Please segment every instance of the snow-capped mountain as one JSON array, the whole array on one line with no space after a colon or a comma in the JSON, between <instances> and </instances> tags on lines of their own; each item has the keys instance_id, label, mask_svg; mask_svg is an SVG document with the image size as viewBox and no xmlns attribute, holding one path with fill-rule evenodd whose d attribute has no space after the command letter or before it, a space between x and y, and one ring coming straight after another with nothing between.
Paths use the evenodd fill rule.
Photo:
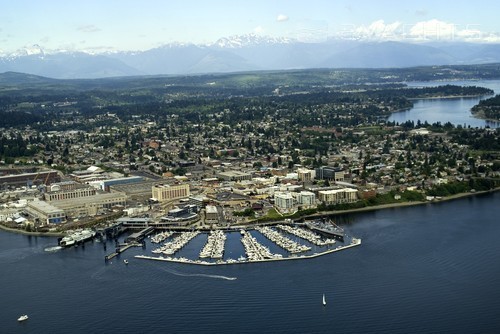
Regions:
<instances>
[{"instance_id":1,"label":"snow-capped mountain","mask_svg":"<svg viewBox=\"0 0 500 334\"><path fill-rule=\"evenodd\" d=\"M24 47L19 49L14 52L9 54L6 54L2 57L13 58L20 57L33 56L37 56L42 58L44 57L46 53L44 49L39 45L38 44L34 44L34 45Z\"/></svg>"},{"instance_id":2,"label":"snow-capped mountain","mask_svg":"<svg viewBox=\"0 0 500 334\"><path fill-rule=\"evenodd\" d=\"M207 45L211 47L228 48L236 48L249 47L261 45L289 44L295 42L292 39L284 37L275 37L255 34L254 33L250 34L240 35L235 35L218 39L217 41L211 44Z\"/></svg>"},{"instance_id":3,"label":"snow-capped mountain","mask_svg":"<svg viewBox=\"0 0 500 334\"><path fill-rule=\"evenodd\" d=\"M213 43L201 45L185 43L172 43L145 51L131 51L123 52L115 51L89 52L61 50L45 50L40 44L26 47L9 54L0 54L0 72L14 71L54 78L91 78L136 75L179 74L196 74L200 73L313 68L324 67L328 68L351 67L402 67L426 65L471 64L500 62L500 44L487 45L467 43L417 44L398 42L372 42L348 40L331 40L315 43L306 43L287 38L265 36L257 34L248 34L221 38Z\"/></svg>"}]
</instances>

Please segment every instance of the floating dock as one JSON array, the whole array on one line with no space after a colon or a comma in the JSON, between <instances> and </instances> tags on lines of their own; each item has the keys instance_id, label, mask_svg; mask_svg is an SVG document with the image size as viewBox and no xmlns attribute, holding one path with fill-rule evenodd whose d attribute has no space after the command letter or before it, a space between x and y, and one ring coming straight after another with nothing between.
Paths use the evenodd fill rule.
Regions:
<instances>
[{"instance_id":1,"label":"floating dock","mask_svg":"<svg viewBox=\"0 0 500 334\"><path fill-rule=\"evenodd\" d=\"M163 256L158 257L139 255L134 256L135 258L142 259L160 261L181 263L197 265L213 266L220 265L240 264L249 263L266 262L281 261L294 260L309 259L318 257L347 249L361 245L361 239L353 238L351 244L344 246L339 246L333 249L322 252L309 255L294 256L278 258L277 257L273 258L250 260L247 259L243 260L234 260L234 259L223 261L224 260L219 260L215 262L211 262L198 260L192 260L184 258L162 257Z\"/></svg>"}]
</instances>

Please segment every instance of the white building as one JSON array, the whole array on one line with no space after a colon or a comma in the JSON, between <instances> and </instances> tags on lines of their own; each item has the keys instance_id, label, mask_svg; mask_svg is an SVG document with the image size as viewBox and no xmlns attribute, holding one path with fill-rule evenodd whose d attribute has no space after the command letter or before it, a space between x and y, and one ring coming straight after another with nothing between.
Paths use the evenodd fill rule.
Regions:
<instances>
[{"instance_id":1,"label":"white building","mask_svg":"<svg viewBox=\"0 0 500 334\"><path fill-rule=\"evenodd\" d=\"M313 192L307 191L302 191L298 193L294 193L296 194L296 200L298 204L306 208L315 207L316 205L316 196Z\"/></svg>"},{"instance_id":2,"label":"white building","mask_svg":"<svg viewBox=\"0 0 500 334\"><path fill-rule=\"evenodd\" d=\"M294 206L294 199L291 193L289 192L276 192L274 195L275 205L277 209L283 212L286 212L291 210Z\"/></svg>"},{"instance_id":3,"label":"white building","mask_svg":"<svg viewBox=\"0 0 500 334\"><path fill-rule=\"evenodd\" d=\"M358 195L357 197L358 190L350 188L342 188L340 189L336 189L320 191L318 193L319 200L323 202L328 205L333 204L352 203L358 201Z\"/></svg>"}]
</instances>

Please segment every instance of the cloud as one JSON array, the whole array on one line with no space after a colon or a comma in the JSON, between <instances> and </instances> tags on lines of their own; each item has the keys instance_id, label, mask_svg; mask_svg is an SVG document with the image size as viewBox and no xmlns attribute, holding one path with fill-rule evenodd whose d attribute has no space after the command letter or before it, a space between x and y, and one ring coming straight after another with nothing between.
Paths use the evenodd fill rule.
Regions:
<instances>
[{"instance_id":1,"label":"cloud","mask_svg":"<svg viewBox=\"0 0 500 334\"><path fill-rule=\"evenodd\" d=\"M373 21L369 26L362 25L357 27L352 28L352 35L355 39L384 40L397 39L397 34L402 25L402 23L398 21L388 24L385 23L384 20Z\"/></svg>"},{"instance_id":2,"label":"cloud","mask_svg":"<svg viewBox=\"0 0 500 334\"><path fill-rule=\"evenodd\" d=\"M383 41L411 41L415 42L428 41L454 41L486 43L498 42L500 39L500 33L496 32L489 32L481 31L481 24L472 24L462 25L438 20L438 18L409 24L405 24L399 21L387 23L382 20L375 21L368 25L344 25L332 36L338 38L345 39Z\"/></svg>"},{"instance_id":3,"label":"cloud","mask_svg":"<svg viewBox=\"0 0 500 334\"><path fill-rule=\"evenodd\" d=\"M289 17L288 16L283 14L279 14L276 19L276 21L280 22L284 22L289 20Z\"/></svg>"},{"instance_id":4,"label":"cloud","mask_svg":"<svg viewBox=\"0 0 500 334\"><path fill-rule=\"evenodd\" d=\"M435 19L419 22L408 28L410 29L403 34L408 38L421 41L434 41L438 40L445 41L470 41L468 42L477 41L475 42L485 41L486 34L480 30L480 24L473 24L461 25L442 21Z\"/></svg>"},{"instance_id":5,"label":"cloud","mask_svg":"<svg viewBox=\"0 0 500 334\"><path fill-rule=\"evenodd\" d=\"M101 31L101 29L94 25L82 25L77 28L77 32L78 31L86 33L90 33L97 32Z\"/></svg>"},{"instance_id":6,"label":"cloud","mask_svg":"<svg viewBox=\"0 0 500 334\"><path fill-rule=\"evenodd\" d=\"M262 34L264 32L264 28L262 26L259 26L255 27L253 31L254 31L254 33L258 34Z\"/></svg>"}]
</instances>

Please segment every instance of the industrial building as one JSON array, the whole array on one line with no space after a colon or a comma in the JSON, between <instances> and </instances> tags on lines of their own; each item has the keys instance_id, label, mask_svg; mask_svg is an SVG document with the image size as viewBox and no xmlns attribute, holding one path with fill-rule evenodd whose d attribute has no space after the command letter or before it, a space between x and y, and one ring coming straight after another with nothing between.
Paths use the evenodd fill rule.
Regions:
<instances>
[{"instance_id":1,"label":"industrial building","mask_svg":"<svg viewBox=\"0 0 500 334\"><path fill-rule=\"evenodd\" d=\"M56 207L45 201L37 201L32 201L27 204L26 211L35 221L42 225L53 224L57 224L66 222L66 215L64 210L58 207Z\"/></svg>"},{"instance_id":2,"label":"industrial building","mask_svg":"<svg viewBox=\"0 0 500 334\"><path fill-rule=\"evenodd\" d=\"M143 181L143 178L139 176L131 176L129 177L117 178L105 180L99 181L100 189L104 191L109 191L111 186L120 185L132 184L139 183Z\"/></svg>"},{"instance_id":3,"label":"industrial building","mask_svg":"<svg viewBox=\"0 0 500 334\"><path fill-rule=\"evenodd\" d=\"M129 200L133 201L144 202L151 198L151 190L154 185L158 183L158 181L140 181L142 182L137 182L125 184L121 184L109 185L109 192L118 192L125 193L129 199Z\"/></svg>"},{"instance_id":4,"label":"industrial building","mask_svg":"<svg viewBox=\"0 0 500 334\"><path fill-rule=\"evenodd\" d=\"M110 209L115 206L125 206L127 198L125 194L116 192L114 193L109 193L97 194L93 196L53 201L50 203L54 206L65 211L68 216L94 216L103 211L103 209Z\"/></svg>"},{"instance_id":5,"label":"industrial building","mask_svg":"<svg viewBox=\"0 0 500 334\"><path fill-rule=\"evenodd\" d=\"M16 187L34 185L42 185L40 184L48 185L60 181L61 179L58 171L50 170L48 171L44 171L29 173L14 174L8 175L0 176L0 185L5 186L12 186Z\"/></svg>"},{"instance_id":6,"label":"industrial building","mask_svg":"<svg viewBox=\"0 0 500 334\"><path fill-rule=\"evenodd\" d=\"M48 201L60 200L73 199L84 197L92 196L96 195L96 189L90 186L86 185L79 184L75 182L74 186L69 184L65 185L63 189L67 189L62 191L60 186L51 186L51 190L43 194L45 200Z\"/></svg>"},{"instance_id":7,"label":"industrial building","mask_svg":"<svg viewBox=\"0 0 500 334\"><path fill-rule=\"evenodd\" d=\"M218 177L226 181L236 181L251 180L253 176L249 173L247 173L239 171L225 171L227 172L222 172L218 173Z\"/></svg>"}]
</instances>

